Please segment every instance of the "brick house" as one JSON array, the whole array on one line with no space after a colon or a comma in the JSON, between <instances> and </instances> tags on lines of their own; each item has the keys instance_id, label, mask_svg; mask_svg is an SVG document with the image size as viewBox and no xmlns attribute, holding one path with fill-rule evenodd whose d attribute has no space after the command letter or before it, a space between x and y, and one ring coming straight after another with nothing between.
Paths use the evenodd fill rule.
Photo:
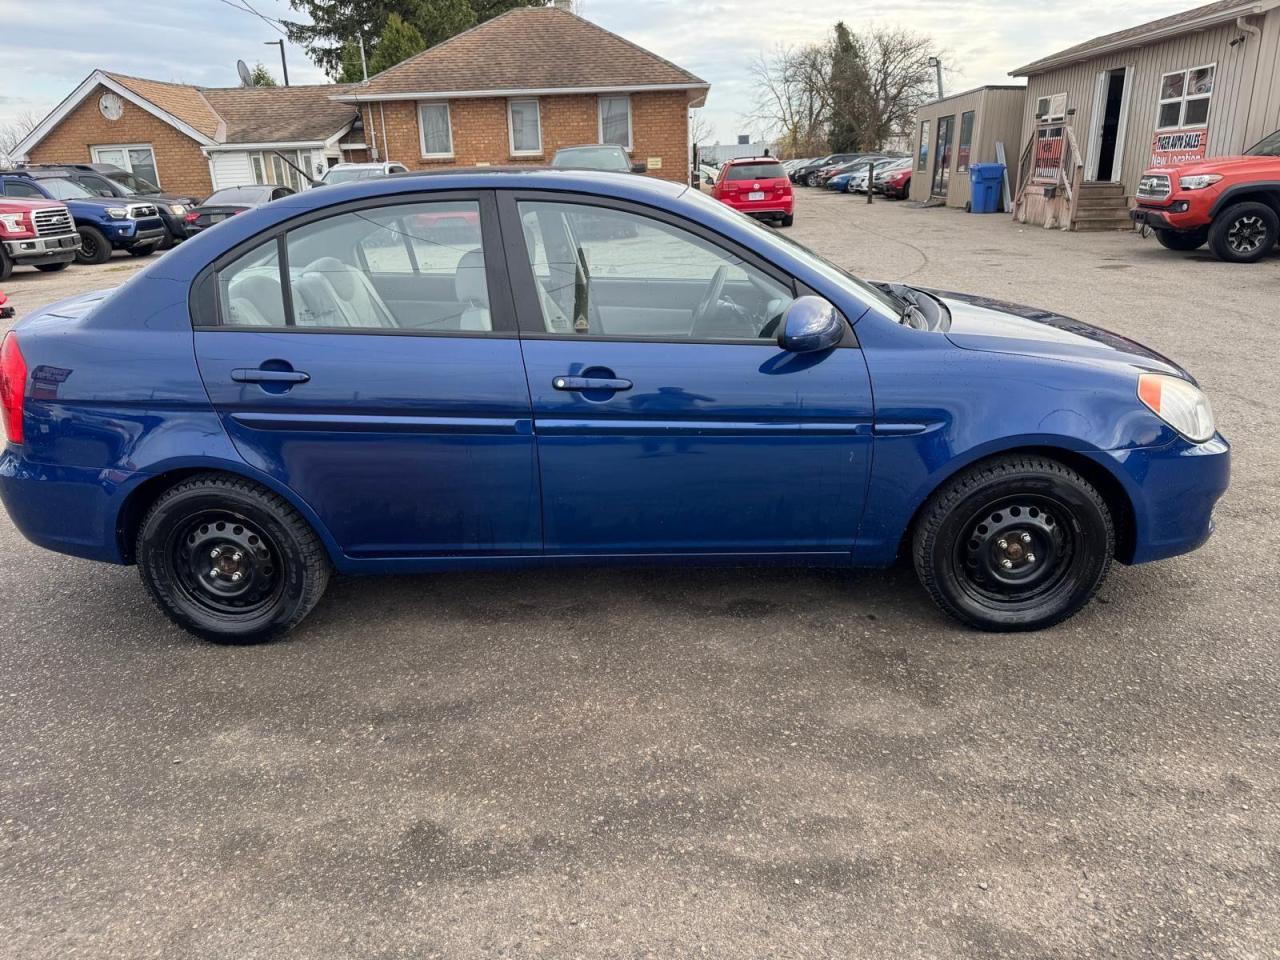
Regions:
<instances>
[{"instance_id":1,"label":"brick house","mask_svg":"<svg viewBox=\"0 0 1280 960\"><path fill-rule=\"evenodd\" d=\"M249 183L283 183L300 189L306 182L276 154L281 154L316 176L332 163L364 153L356 107L331 99L335 85L247 88L209 88L156 81L97 70L88 77L17 146L14 153L32 163L85 162L114 163L168 190L203 197L217 189Z\"/></svg>"},{"instance_id":2,"label":"brick house","mask_svg":"<svg viewBox=\"0 0 1280 960\"><path fill-rule=\"evenodd\" d=\"M634 162L647 164L649 175L682 182L688 179L688 109L704 104L709 84L684 69L565 10L552 7L519 7L462 33L368 79L333 94L333 100L359 107L371 157L400 162L413 169L478 165L547 164L560 146L614 142L627 148Z\"/></svg>"}]
</instances>

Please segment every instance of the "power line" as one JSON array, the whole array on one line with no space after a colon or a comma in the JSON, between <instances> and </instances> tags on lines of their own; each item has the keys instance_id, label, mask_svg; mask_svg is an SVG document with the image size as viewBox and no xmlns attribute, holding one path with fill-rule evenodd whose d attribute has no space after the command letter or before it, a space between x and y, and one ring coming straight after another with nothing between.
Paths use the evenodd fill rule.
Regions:
<instances>
[{"instance_id":1,"label":"power line","mask_svg":"<svg viewBox=\"0 0 1280 960\"><path fill-rule=\"evenodd\" d=\"M263 15L248 4L248 0L241 0L241 3L237 3L232 0L220 0L218 1L232 8L255 16L270 26L282 35L288 38L288 33L281 25L283 21Z\"/></svg>"}]
</instances>

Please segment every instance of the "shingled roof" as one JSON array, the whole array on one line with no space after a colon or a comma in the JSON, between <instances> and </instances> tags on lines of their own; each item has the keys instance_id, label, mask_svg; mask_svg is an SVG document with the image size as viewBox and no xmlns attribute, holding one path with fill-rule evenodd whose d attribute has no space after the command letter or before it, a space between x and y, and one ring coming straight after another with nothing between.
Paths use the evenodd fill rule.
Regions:
<instances>
[{"instance_id":1,"label":"shingled roof","mask_svg":"<svg viewBox=\"0 0 1280 960\"><path fill-rule=\"evenodd\" d=\"M212 140L217 140L221 121L219 117L197 87L190 85L164 82L115 73L107 73L106 75L138 96L187 124Z\"/></svg>"},{"instance_id":2,"label":"shingled roof","mask_svg":"<svg viewBox=\"0 0 1280 960\"><path fill-rule=\"evenodd\" d=\"M1280 5L1280 0L1216 0L1216 1L1163 18L1092 39L1041 59L1012 71L1010 75L1016 77L1030 76L1116 50L1155 42L1234 20L1238 17L1263 13Z\"/></svg>"},{"instance_id":3,"label":"shingled roof","mask_svg":"<svg viewBox=\"0 0 1280 960\"><path fill-rule=\"evenodd\" d=\"M201 92L226 125L224 143L306 142L327 140L356 119L358 110L350 104L334 102L332 95L346 89L345 85L328 84L282 87L203 88Z\"/></svg>"},{"instance_id":4,"label":"shingled roof","mask_svg":"<svg viewBox=\"0 0 1280 960\"><path fill-rule=\"evenodd\" d=\"M707 88L706 81L623 38L569 12L553 7L519 7L444 41L343 92L341 99L374 99L401 96L567 89L634 89L638 87Z\"/></svg>"}]
</instances>

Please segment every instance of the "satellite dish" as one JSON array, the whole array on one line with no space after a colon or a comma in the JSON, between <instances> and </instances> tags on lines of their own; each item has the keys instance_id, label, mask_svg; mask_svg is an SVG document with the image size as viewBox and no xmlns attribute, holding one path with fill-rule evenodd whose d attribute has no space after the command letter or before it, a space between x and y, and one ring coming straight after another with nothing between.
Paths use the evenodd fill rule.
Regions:
<instances>
[{"instance_id":1,"label":"satellite dish","mask_svg":"<svg viewBox=\"0 0 1280 960\"><path fill-rule=\"evenodd\" d=\"M236 67L240 80L245 86L249 86L253 85L252 80L252 74L243 59L237 61Z\"/></svg>"}]
</instances>

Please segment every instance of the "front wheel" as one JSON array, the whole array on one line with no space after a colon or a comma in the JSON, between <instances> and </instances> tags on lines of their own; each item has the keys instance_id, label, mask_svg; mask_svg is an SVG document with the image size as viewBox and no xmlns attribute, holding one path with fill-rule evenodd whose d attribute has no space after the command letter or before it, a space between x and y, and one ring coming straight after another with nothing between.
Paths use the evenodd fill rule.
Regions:
<instances>
[{"instance_id":1,"label":"front wheel","mask_svg":"<svg viewBox=\"0 0 1280 960\"><path fill-rule=\"evenodd\" d=\"M1170 230L1157 230L1156 235L1158 242L1167 249L1180 252L1189 252L1197 250L1203 246L1208 240L1208 229L1187 232L1182 232Z\"/></svg>"},{"instance_id":2,"label":"front wheel","mask_svg":"<svg viewBox=\"0 0 1280 960\"><path fill-rule=\"evenodd\" d=\"M203 474L184 480L162 494L148 511L137 533L136 555L141 577L153 600L169 618L189 632L218 644L249 644L273 639L297 625L317 603L327 586L330 570L327 554L311 527L283 498L247 480L219 474Z\"/></svg>"},{"instance_id":3,"label":"front wheel","mask_svg":"<svg viewBox=\"0 0 1280 960\"><path fill-rule=\"evenodd\" d=\"M110 243L102 232L93 226L80 226L78 230L82 244L76 255L76 263L96 265L104 263L110 258L112 249Z\"/></svg>"},{"instance_id":4,"label":"front wheel","mask_svg":"<svg viewBox=\"0 0 1280 960\"><path fill-rule=\"evenodd\" d=\"M781 227L791 227L794 222L794 214L786 214L781 219Z\"/></svg>"},{"instance_id":5,"label":"front wheel","mask_svg":"<svg viewBox=\"0 0 1280 960\"><path fill-rule=\"evenodd\" d=\"M1 245L0 248L0 282L7 280L11 277L13 270L13 263Z\"/></svg>"},{"instance_id":6,"label":"front wheel","mask_svg":"<svg viewBox=\"0 0 1280 960\"><path fill-rule=\"evenodd\" d=\"M913 560L920 581L942 610L968 624L988 631L1023 631L1041 629L1069 618L1087 604L1104 581L1114 552L1115 536L1111 514L1097 490L1076 472L1056 461L1034 456L1009 456L974 466L942 487L926 505L913 536Z\"/></svg>"},{"instance_id":7,"label":"front wheel","mask_svg":"<svg viewBox=\"0 0 1280 960\"><path fill-rule=\"evenodd\" d=\"M1269 205L1259 202L1249 201L1233 205L1216 217L1209 232L1208 238L1210 246L1216 256L1225 261L1239 263L1251 263L1259 261L1275 247L1280 236L1280 217Z\"/></svg>"},{"instance_id":8,"label":"front wheel","mask_svg":"<svg viewBox=\"0 0 1280 960\"><path fill-rule=\"evenodd\" d=\"M69 265L69 261L56 262L58 263L41 264L37 265L37 269L42 272L58 272L63 270Z\"/></svg>"},{"instance_id":9,"label":"front wheel","mask_svg":"<svg viewBox=\"0 0 1280 960\"><path fill-rule=\"evenodd\" d=\"M816 187L818 183L818 177L816 173L811 173L806 178L805 182L808 187Z\"/></svg>"},{"instance_id":10,"label":"front wheel","mask_svg":"<svg viewBox=\"0 0 1280 960\"><path fill-rule=\"evenodd\" d=\"M128 249L128 253L132 256L137 257L146 257L151 255L158 249L156 244L142 246L135 246Z\"/></svg>"}]
</instances>

